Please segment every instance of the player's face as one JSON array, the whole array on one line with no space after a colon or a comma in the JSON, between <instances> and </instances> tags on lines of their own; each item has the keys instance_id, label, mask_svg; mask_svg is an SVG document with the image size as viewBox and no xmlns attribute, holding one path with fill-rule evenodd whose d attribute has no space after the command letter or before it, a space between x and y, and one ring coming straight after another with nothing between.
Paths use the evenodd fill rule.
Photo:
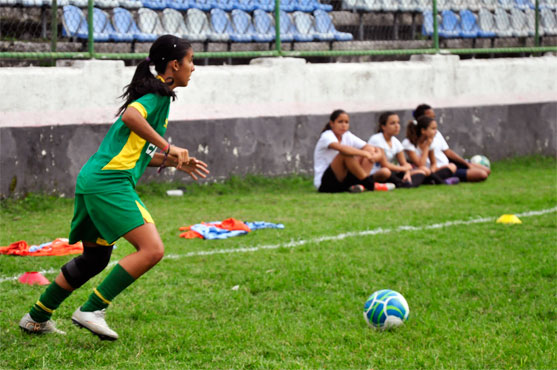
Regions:
<instances>
[{"instance_id":1,"label":"player's face","mask_svg":"<svg viewBox=\"0 0 557 370\"><path fill-rule=\"evenodd\" d=\"M395 136L399 134L400 132L400 120L398 115L394 114L389 116L386 123L383 127L383 132L388 135L391 136Z\"/></svg>"},{"instance_id":2,"label":"player's face","mask_svg":"<svg viewBox=\"0 0 557 370\"><path fill-rule=\"evenodd\" d=\"M436 118L436 117L435 113L433 109L428 109L424 111L424 116L434 119Z\"/></svg>"},{"instance_id":3,"label":"player's face","mask_svg":"<svg viewBox=\"0 0 557 370\"><path fill-rule=\"evenodd\" d=\"M333 132L336 136L341 136L346 132L349 130L349 118L348 114L344 113L343 113L339 115L335 121L330 121L330 125Z\"/></svg>"},{"instance_id":4,"label":"player's face","mask_svg":"<svg viewBox=\"0 0 557 370\"><path fill-rule=\"evenodd\" d=\"M178 62L178 68L175 74L175 80L176 86L187 86L192 74L195 69L193 58L193 49L190 48L185 56L182 60Z\"/></svg>"},{"instance_id":5,"label":"player's face","mask_svg":"<svg viewBox=\"0 0 557 370\"><path fill-rule=\"evenodd\" d=\"M436 121L432 121L429 125L424 131L423 129L423 133L427 138L432 139L434 138L437 132L437 125Z\"/></svg>"}]
</instances>

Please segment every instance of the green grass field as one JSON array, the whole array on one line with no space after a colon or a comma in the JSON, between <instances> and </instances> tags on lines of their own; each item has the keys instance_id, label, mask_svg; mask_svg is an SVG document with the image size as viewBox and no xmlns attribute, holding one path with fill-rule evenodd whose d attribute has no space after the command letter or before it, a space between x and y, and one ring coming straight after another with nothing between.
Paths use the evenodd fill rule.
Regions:
<instances>
[{"instance_id":1,"label":"green grass field","mask_svg":"<svg viewBox=\"0 0 557 370\"><path fill-rule=\"evenodd\" d=\"M172 185L141 185L138 191L157 223L168 257L115 299L106 320L121 336L117 342L104 342L71 324L70 316L108 272L109 268L70 296L53 316L66 335L31 336L22 333L16 324L38 297L45 287L23 285L13 278L25 271L46 270L48 279L54 279L57 270L73 257L0 257L0 368L97 369L251 369L413 369L556 369L557 332L557 161L553 158L529 157L493 163L493 175L485 183L450 186L429 186L378 193L324 195L315 192L309 178L298 177L267 179L259 177L233 178L223 184L191 185L180 199L163 195ZM68 235L74 200L32 195L20 201L4 200L0 212L0 246L19 240L37 244ZM405 296L410 306L410 321L396 331L380 332L368 327L362 316L363 305L370 293L383 288L397 290ZM258 230L242 237L213 241L179 239L179 226L231 217L247 221L283 222L285 230ZM544 214L522 216L522 225L497 225L494 218L507 213L517 214L550 209ZM133 251L132 246L119 240L112 262ZM465 223L448 223L483 218L488 220ZM383 232L366 234L362 231L379 229ZM417 229L400 229L406 225Z\"/></svg>"}]
</instances>

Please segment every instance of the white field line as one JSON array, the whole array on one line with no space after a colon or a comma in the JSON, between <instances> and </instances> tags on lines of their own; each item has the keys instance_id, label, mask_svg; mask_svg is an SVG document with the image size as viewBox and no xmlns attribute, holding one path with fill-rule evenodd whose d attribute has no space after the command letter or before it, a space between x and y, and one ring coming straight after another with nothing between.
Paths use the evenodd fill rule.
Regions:
<instances>
[{"instance_id":1,"label":"white field line","mask_svg":"<svg viewBox=\"0 0 557 370\"><path fill-rule=\"evenodd\" d=\"M335 241L347 238L391 233L395 232L428 230L463 225L467 225L481 223L494 222L497 217L484 217L467 220L458 220L422 226L413 226L405 225L394 228L389 228L385 229L381 228L356 232L351 232L330 236L326 236L305 240L291 241L287 243L228 249L222 249L192 252L184 254L173 254L165 255L164 259L176 259L200 256L254 252L262 250L272 250L282 248L293 248L310 243L320 243L326 241ZM557 211L557 207L552 208L515 214L520 218L536 216L552 213ZM17 276L5 277L0 277L0 283L16 280L21 274ZM39 272L43 274L48 274L59 273L59 269L40 270ZM112 261L109 266L115 265L118 261Z\"/></svg>"}]
</instances>

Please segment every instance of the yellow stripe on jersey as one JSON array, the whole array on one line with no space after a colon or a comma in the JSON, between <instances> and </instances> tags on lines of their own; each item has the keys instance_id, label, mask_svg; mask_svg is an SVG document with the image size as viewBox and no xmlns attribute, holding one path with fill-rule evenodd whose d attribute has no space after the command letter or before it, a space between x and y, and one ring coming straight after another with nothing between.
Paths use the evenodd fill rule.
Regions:
<instances>
[{"instance_id":1,"label":"yellow stripe on jersey","mask_svg":"<svg viewBox=\"0 0 557 370\"><path fill-rule=\"evenodd\" d=\"M167 128L168 123L168 119L165 120L164 128Z\"/></svg>"},{"instance_id":2,"label":"yellow stripe on jersey","mask_svg":"<svg viewBox=\"0 0 557 370\"><path fill-rule=\"evenodd\" d=\"M116 243L113 243L109 244L106 240L99 237L99 239L98 237L95 243L102 246L112 246Z\"/></svg>"},{"instance_id":3,"label":"yellow stripe on jersey","mask_svg":"<svg viewBox=\"0 0 557 370\"><path fill-rule=\"evenodd\" d=\"M140 157L143 148L146 142L146 140L142 138L133 132L131 132L126 143L118 155L113 158L109 163L102 168L102 170L126 170L135 168L136 163Z\"/></svg>"},{"instance_id":4,"label":"yellow stripe on jersey","mask_svg":"<svg viewBox=\"0 0 557 370\"><path fill-rule=\"evenodd\" d=\"M137 102L132 102L132 103L128 105L128 107L132 107L139 111L139 112L146 120L147 116L147 112L145 108L141 103Z\"/></svg>"},{"instance_id":5,"label":"yellow stripe on jersey","mask_svg":"<svg viewBox=\"0 0 557 370\"><path fill-rule=\"evenodd\" d=\"M144 220L148 223L150 223L155 224L155 223L152 217L148 211L136 200L136 203L141 213Z\"/></svg>"}]
</instances>

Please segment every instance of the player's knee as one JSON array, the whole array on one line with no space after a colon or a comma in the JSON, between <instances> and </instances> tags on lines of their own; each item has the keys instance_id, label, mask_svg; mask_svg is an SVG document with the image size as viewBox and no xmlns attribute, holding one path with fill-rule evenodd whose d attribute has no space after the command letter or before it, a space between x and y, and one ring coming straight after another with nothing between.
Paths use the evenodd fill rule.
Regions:
<instances>
[{"instance_id":1,"label":"player's knee","mask_svg":"<svg viewBox=\"0 0 557 370\"><path fill-rule=\"evenodd\" d=\"M158 243L155 245L151 246L148 250L146 254L146 258L147 258L149 264L152 266L156 265L164 256L164 246L162 243Z\"/></svg>"},{"instance_id":2,"label":"player's knee","mask_svg":"<svg viewBox=\"0 0 557 370\"><path fill-rule=\"evenodd\" d=\"M448 167L452 173L455 173L457 171L457 167L454 163L450 163L449 162Z\"/></svg>"},{"instance_id":3,"label":"player's knee","mask_svg":"<svg viewBox=\"0 0 557 370\"><path fill-rule=\"evenodd\" d=\"M84 246L83 254L73 259L63 266L61 270L66 280L71 287L75 289L80 287L93 277L103 270L109 263L113 247L111 246L100 246L92 247Z\"/></svg>"}]
</instances>

